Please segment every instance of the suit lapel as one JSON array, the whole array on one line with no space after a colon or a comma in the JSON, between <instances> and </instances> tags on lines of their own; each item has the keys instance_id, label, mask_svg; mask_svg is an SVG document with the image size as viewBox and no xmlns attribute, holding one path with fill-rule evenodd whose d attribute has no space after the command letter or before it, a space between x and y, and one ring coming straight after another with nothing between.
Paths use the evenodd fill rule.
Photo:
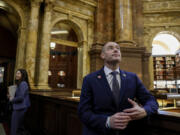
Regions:
<instances>
[{"instance_id":1,"label":"suit lapel","mask_svg":"<svg viewBox=\"0 0 180 135\"><path fill-rule=\"evenodd\" d=\"M126 77L126 73L123 72L125 71L120 70L120 73L121 85L119 99L119 106L121 102L126 89L125 90L126 81L125 83Z\"/></svg>"},{"instance_id":2,"label":"suit lapel","mask_svg":"<svg viewBox=\"0 0 180 135\"><path fill-rule=\"evenodd\" d=\"M97 77L101 84L104 88L105 92L111 97L114 103L115 103L114 97L108 82L106 76L104 72L104 68L101 68L101 69L97 75Z\"/></svg>"}]
</instances>

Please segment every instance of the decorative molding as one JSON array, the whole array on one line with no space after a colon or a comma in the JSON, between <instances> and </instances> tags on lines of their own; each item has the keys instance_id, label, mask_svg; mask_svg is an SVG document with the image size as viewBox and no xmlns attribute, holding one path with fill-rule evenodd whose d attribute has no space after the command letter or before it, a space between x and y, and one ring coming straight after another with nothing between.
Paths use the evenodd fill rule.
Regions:
<instances>
[{"instance_id":1,"label":"decorative molding","mask_svg":"<svg viewBox=\"0 0 180 135\"><path fill-rule=\"evenodd\" d=\"M148 24L146 23L145 22L144 27L171 27L174 26L172 27L176 26L180 26L180 23L152 23Z\"/></svg>"},{"instance_id":2,"label":"decorative molding","mask_svg":"<svg viewBox=\"0 0 180 135\"><path fill-rule=\"evenodd\" d=\"M62 45L74 47L78 47L78 43L76 42L64 40L61 39L51 38L51 41Z\"/></svg>"},{"instance_id":3,"label":"decorative molding","mask_svg":"<svg viewBox=\"0 0 180 135\"><path fill-rule=\"evenodd\" d=\"M82 2L88 5L90 5L94 7L97 7L97 1L93 0L79 0Z\"/></svg>"},{"instance_id":4,"label":"decorative molding","mask_svg":"<svg viewBox=\"0 0 180 135\"><path fill-rule=\"evenodd\" d=\"M82 19L86 20L90 20L94 22L94 17L92 16L90 16L83 14L82 13L70 10L68 10L68 9L57 6L56 5L53 9L54 11L67 14L69 15L70 14L73 16L75 16Z\"/></svg>"},{"instance_id":5,"label":"decorative molding","mask_svg":"<svg viewBox=\"0 0 180 135\"><path fill-rule=\"evenodd\" d=\"M180 14L148 14L150 15L145 15L144 18L144 25L147 26L180 26Z\"/></svg>"},{"instance_id":6,"label":"decorative molding","mask_svg":"<svg viewBox=\"0 0 180 135\"><path fill-rule=\"evenodd\" d=\"M143 11L144 14L148 14L157 13L176 13L180 12L180 9L174 10L175 9L167 10L160 9L158 10L153 10Z\"/></svg>"},{"instance_id":7,"label":"decorative molding","mask_svg":"<svg viewBox=\"0 0 180 135\"><path fill-rule=\"evenodd\" d=\"M145 54L143 53L147 50L146 49L145 47L120 47L121 51L121 52L128 53L132 53Z\"/></svg>"},{"instance_id":8,"label":"decorative molding","mask_svg":"<svg viewBox=\"0 0 180 135\"><path fill-rule=\"evenodd\" d=\"M144 10L144 13L162 13L169 12L167 13L172 12L180 12L180 2L178 1L166 1L162 2L164 1L158 2L154 2L150 1L152 2L144 2L143 6Z\"/></svg>"}]
</instances>

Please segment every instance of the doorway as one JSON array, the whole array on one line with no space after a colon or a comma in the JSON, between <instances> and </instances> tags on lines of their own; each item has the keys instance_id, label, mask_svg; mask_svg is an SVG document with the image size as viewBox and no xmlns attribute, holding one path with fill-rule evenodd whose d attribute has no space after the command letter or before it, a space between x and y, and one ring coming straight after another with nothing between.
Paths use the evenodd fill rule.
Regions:
<instances>
[{"instance_id":1,"label":"doorway","mask_svg":"<svg viewBox=\"0 0 180 135\"><path fill-rule=\"evenodd\" d=\"M4 111L5 107L4 109L3 107L6 102L8 102L7 97L7 87L13 84L14 78L15 63L16 57L16 53L18 36L17 32L19 27L20 20L18 15L14 8L9 5L3 1L0 1L0 24L0 107L1 105L0 113L2 118L5 115L3 111Z\"/></svg>"},{"instance_id":2,"label":"doorway","mask_svg":"<svg viewBox=\"0 0 180 135\"><path fill-rule=\"evenodd\" d=\"M13 9L12 7L8 5L7 4L5 5L9 7L7 8L0 8L0 46L0 64L4 69L4 79L2 83L3 83L5 87L6 87L12 84L13 82L14 73L16 54L17 44L18 36L17 32L19 25L20 20L17 14Z\"/></svg>"},{"instance_id":3,"label":"doorway","mask_svg":"<svg viewBox=\"0 0 180 135\"><path fill-rule=\"evenodd\" d=\"M72 27L70 25L63 22L59 22L61 23L57 23L53 28L51 32L51 36L50 53L49 73L48 80L49 86L53 88L61 88L76 89L77 87L77 73L78 53L77 49L78 45L78 39L76 34Z\"/></svg>"}]
</instances>

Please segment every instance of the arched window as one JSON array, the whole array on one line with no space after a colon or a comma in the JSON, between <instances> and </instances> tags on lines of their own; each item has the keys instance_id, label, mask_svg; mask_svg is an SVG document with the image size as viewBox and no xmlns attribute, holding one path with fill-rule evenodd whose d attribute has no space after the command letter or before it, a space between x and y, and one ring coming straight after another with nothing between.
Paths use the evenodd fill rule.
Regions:
<instances>
[{"instance_id":1,"label":"arched window","mask_svg":"<svg viewBox=\"0 0 180 135\"><path fill-rule=\"evenodd\" d=\"M153 49L152 47L152 55L175 55L176 51L180 48L180 44L176 37L170 34L159 33L153 40L152 45Z\"/></svg>"}]
</instances>

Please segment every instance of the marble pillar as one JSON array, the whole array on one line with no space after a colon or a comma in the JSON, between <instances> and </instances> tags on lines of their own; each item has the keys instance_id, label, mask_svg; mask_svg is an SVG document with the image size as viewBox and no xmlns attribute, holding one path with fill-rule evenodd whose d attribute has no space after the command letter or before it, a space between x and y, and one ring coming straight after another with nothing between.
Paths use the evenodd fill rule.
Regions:
<instances>
[{"instance_id":1,"label":"marble pillar","mask_svg":"<svg viewBox=\"0 0 180 135\"><path fill-rule=\"evenodd\" d=\"M25 67L28 73L30 85L32 89L35 88L34 80L35 76L35 71L36 55L37 44L38 32L39 15L39 11L40 5L41 0L36 0L38 1L32 0L31 3L31 9L29 23L27 39L26 50L26 56L25 63Z\"/></svg>"},{"instance_id":2,"label":"marble pillar","mask_svg":"<svg viewBox=\"0 0 180 135\"><path fill-rule=\"evenodd\" d=\"M98 2L98 6L95 13L95 21L96 19L95 24L95 30L94 41L96 44L95 45L100 43L104 41L103 40L104 34L103 35L104 31L103 33L104 27L104 23L103 25L102 20L104 20L103 13L103 9L104 5L102 0L99 0Z\"/></svg>"},{"instance_id":3,"label":"marble pillar","mask_svg":"<svg viewBox=\"0 0 180 135\"><path fill-rule=\"evenodd\" d=\"M150 61L152 60L151 53L147 53L147 52L143 54L142 61L142 73L143 77L142 75L142 80L147 89L152 90L153 88L153 80L151 78L151 73L153 73L151 66L153 67L153 63L152 65L149 65Z\"/></svg>"},{"instance_id":4,"label":"marble pillar","mask_svg":"<svg viewBox=\"0 0 180 135\"><path fill-rule=\"evenodd\" d=\"M78 43L78 64L77 79L77 88L79 88L79 90L82 86L82 84L84 76L86 76L89 72L90 74L90 56L88 54L88 50L89 52L88 47L88 42L86 41L82 41Z\"/></svg>"},{"instance_id":5,"label":"marble pillar","mask_svg":"<svg viewBox=\"0 0 180 135\"><path fill-rule=\"evenodd\" d=\"M83 46L83 59L82 57L83 61L83 77L87 75L90 71L90 66L89 68L90 63L90 59L88 53L88 45L87 41L82 41L82 43L81 43Z\"/></svg>"},{"instance_id":6,"label":"marble pillar","mask_svg":"<svg viewBox=\"0 0 180 135\"><path fill-rule=\"evenodd\" d=\"M133 42L133 33L132 16L132 0L115 0L115 41L118 43L122 46L135 45L135 42Z\"/></svg>"},{"instance_id":7,"label":"marble pillar","mask_svg":"<svg viewBox=\"0 0 180 135\"><path fill-rule=\"evenodd\" d=\"M24 27L20 27L18 30L18 38L19 36L17 46L16 60L15 71L20 68L25 68L25 64L24 60L25 54L25 48L26 34L26 28Z\"/></svg>"},{"instance_id":8,"label":"marble pillar","mask_svg":"<svg viewBox=\"0 0 180 135\"><path fill-rule=\"evenodd\" d=\"M39 66L39 71L37 87L39 89L50 89L50 87L48 85L48 75L49 65L50 49L50 40L51 36L50 33L51 29L50 29L51 24L51 20L52 6L53 6L52 2L46 2L45 4L44 17L42 31L42 35L40 51L39 65L38 68Z\"/></svg>"},{"instance_id":9,"label":"marble pillar","mask_svg":"<svg viewBox=\"0 0 180 135\"><path fill-rule=\"evenodd\" d=\"M83 48L82 44L79 43L78 46L77 51L78 49L78 57L77 72L77 88L80 89L81 89L82 85L82 83L83 79L82 81L83 75L83 65L82 67L83 63L82 59L83 57Z\"/></svg>"}]
</instances>

